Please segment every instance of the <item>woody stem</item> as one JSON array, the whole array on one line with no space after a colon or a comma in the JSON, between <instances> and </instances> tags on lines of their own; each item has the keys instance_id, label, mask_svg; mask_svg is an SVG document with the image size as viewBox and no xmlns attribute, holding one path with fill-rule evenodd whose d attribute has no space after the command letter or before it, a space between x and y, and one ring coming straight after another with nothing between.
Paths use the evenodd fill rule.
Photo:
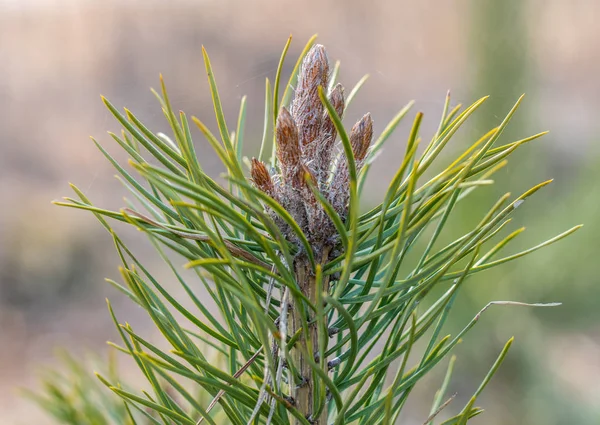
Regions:
<instances>
[{"instance_id":1,"label":"woody stem","mask_svg":"<svg viewBox=\"0 0 600 425\"><path fill-rule=\"evenodd\" d=\"M290 352L297 376L298 381L292 391L292 396L295 402L295 407L310 421L316 425L327 425L328 412L324 385L317 379L317 375L312 369L306 357L311 355L313 363L320 363L314 359L315 354L319 352L319 339L315 313L309 308L300 306L303 300L295 299L290 314L290 330L292 335L301 330L302 334ZM317 286L313 269L308 259L301 257L296 260L294 264L296 279L300 289L314 306L318 301ZM322 255L324 260L328 258L329 250ZM308 323L308 329L303 329L303 323ZM323 282L323 288L327 288L327 282ZM307 315L303 321L302 314ZM295 425L301 423L296 420Z\"/></svg>"}]
</instances>

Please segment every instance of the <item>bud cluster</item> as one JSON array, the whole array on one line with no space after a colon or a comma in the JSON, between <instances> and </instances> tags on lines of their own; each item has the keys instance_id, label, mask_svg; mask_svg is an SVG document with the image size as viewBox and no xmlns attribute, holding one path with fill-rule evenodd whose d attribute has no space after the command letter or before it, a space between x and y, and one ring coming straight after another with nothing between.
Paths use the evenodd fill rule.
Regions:
<instances>
[{"instance_id":1,"label":"bud cluster","mask_svg":"<svg viewBox=\"0 0 600 425\"><path fill-rule=\"evenodd\" d=\"M336 235L333 224L314 194L316 190L330 203L343 220L347 218L349 197L349 181L348 160L336 144L337 131L319 96L319 87L329 87L329 64L325 48L321 45L314 45L302 62L291 110L281 107L276 124L276 150L279 168L271 175L264 163L256 159L252 160L251 176L256 187L280 203L298 223L316 250L332 244ZM353 126L349 136L358 171L363 165L372 141L373 123L369 113ZM343 116L345 106L344 87L338 83L328 94L328 99L338 115ZM283 228L287 238L294 239L289 229Z\"/></svg>"}]
</instances>

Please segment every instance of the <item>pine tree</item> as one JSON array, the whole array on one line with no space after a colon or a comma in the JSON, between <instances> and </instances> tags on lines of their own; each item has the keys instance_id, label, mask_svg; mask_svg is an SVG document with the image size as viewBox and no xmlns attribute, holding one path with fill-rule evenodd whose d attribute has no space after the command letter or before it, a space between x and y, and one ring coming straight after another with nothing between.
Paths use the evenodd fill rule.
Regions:
<instances>
[{"instance_id":1,"label":"pine tree","mask_svg":"<svg viewBox=\"0 0 600 425\"><path fill-rule=\"evenodd\" d=\"M347 132L341 120L364 79L347 95L337 80L339 62L331 69L324 46L314 44L314 36L305 48L280 96L279 91L284 60L292 38L285 46L272 90L268 79L263 143L258 158L246 159L242 153L247 101L243 98L235 131L231 132L225 120L210 59L203 52L219 133L215 136L199 118L191 118L227 168L225 188L201 169L186 114L174 112L161 77L161 94L155 92L175 140L147 128L129 109L122 113L107 100L102 100L123 127L122 135L109 135L130 157L129 164L137 176L119 164L97 141L93 141L116 169L135 200L117 212L97 207L73 184L77 197L55 203L92 212L113 238L122 263L120 271L124 284L108 281L144 310L171 347L168 352L154 345L127 324L121 324L109 304L109 310L123 342L112 346L134 359L147 380L149 391L135 392L114 373L98 374L99 381L119 397L110 398L86 376L81 366L69 359L72 373L65 378L53 375L46 380L46 392L32 396L62 423L78 424L320 424L395 424L414 386L439 363L449 359L448 372L423 423L431 424L452 400L447 394L454 362L449 353L492 304L544 306L507 301L490 303L455 335L444 335L444 327L454 301L468 276L519 258L573 233L580 225L525 251L497 258L522 229L505 234L513 210L550 181L541 183L511 201L509 193L501 197L468 233L444 246L438 241L455 206L473 192L493 183L491 177L517 148L545 134L495 146L522 99L517 102L499 126L485 133L449 165L425 180L453 135L487 98L480 99L467 108L452 107L448 94L437 131L423 148L419 130L424 114L416 113L407 141L405 155L380 204L365 213L359 201L367 173L385 144L412 106L412 101L375 137L372 116L367 113ZM140 262L111 226L112 221L127 223L145 233L189 299L182 302ZM463 424L483 411L473 404L507 354L511 338L466 406L443 424ZM187 279L170 253L180 256L196 278Z\"/></svg>"}]
</instances>

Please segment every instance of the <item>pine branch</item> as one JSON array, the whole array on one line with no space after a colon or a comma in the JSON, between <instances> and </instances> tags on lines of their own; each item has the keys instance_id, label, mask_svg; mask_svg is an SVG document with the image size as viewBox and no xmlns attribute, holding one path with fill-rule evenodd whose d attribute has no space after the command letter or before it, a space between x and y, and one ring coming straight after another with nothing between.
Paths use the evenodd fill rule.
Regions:
<instances>
[{"instance_id":1,"label":"pine branch","mask_svg":"<svg viewBox=\"0 0 600 425\"><path fill-rule=\"evenodd\" d=\"M160 93L155 92L171 132L153 132L128 110L122 113L103 97L103 102L123 127L121 135L110 134L110 139L129 154L131 170L122 167L99 142L93 141L118 172L120 180L133 197L122 210L113 211L96 206L73 184L76 196L55 204L92 212L113 239L119 257L122 283L108 281L144 310L171 349L153 344L127 324L120 323L109 303L109 311L122 341L112 347L133 359L150 390L132 391L113 371L93 382L109 389L103 393L84 379L81 367L72 367L74 380L85 381L77 396L71 396L69 379L47 378L45 393L31 396L61 423L77 423L84 413L100 425L198 424L341 425L348 423L393 423L403 410L414 386L440 363L479 321L479 317L490 305L548 306L515 302L491 302L455 336L443 334L457 294L472 275L529 255L579 230L579 225L528 249L512 254L503 253L524 229L509 231L511 216L524 201L551 182L542 182L511 201L509 193L499 198L465 234L439 246L458 204L493 184L492 177L520 147L545 133L495 146L522 101L521 97L498 127L486 132L446 167L436 169L446 145L488 98L481 98L468 107L452 106L449 92L434 136L427 142L420 133L424 115L417 112L407 138L405 154L380 203L365 213L359 199L369 172L414 102L404 106L378 136L369 112L347 131L342 120L366 80L365 76L346 96L344 87L337 81L340 65L330 66L326 50L311 37L285 86L279 87L291 38L286 43L273 85L267 80L262 143L258 158L248 159L243 154L246 101L243 97L234 133L226 122L212 66L206 49L202 49L217 126L214 134L201 119L191 117L226 169L227 187L223 187L202 170L186 114L174 112L162 76ZM112 227L113 221L128 224L145 233L185 294L181 301L148 270ZM463 424L483 411L473 404L507 355L510 339L468 404L447 423ZM444 402L455 360L451 360L445 380L436 395L426 424L430 425L455 396ZM184 276L166 252L182 257L191 273ZM89 390L94 399L80 396ZM266 151L273 140L273 155Z\"/></svg>"}]
</instances>

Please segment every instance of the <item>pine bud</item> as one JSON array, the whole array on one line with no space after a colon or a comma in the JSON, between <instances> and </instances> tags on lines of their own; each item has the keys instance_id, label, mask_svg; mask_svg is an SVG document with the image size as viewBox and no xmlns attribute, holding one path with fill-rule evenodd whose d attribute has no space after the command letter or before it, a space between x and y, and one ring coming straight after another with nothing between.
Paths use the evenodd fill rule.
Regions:
<instances>
[{"instance_id":1,"label":"pine bud","mask_svg":"<svg viewBox=\"0 0 600 425\"><path fill-rule=\"evenodd\" d=\"M251 165L251 175L253 183L262 191L273 198L275 191L273 182L265 164L261 161L255 158L252 158Z\"/></svg>"},{"instance_id":2,"label":"pine bud","mask_svg":"<svg viewBox=\"0 0 600 425\"><path fill-rule=\"evenodd\" d=\"M282 107L277 121L276 132L277 155L280 165L282 176L284 183L292 184L294 187L298 187L300 182L298 175L300 169L301 159L301 151L298 138L298 131L296 125L292 116L286 108Z\"/></svg>"},{"instance_id":3,"label":"pine bud","mask_svg":"<svg viewBox=\"0 0 600 425\"><path fill-rule=\"evenodd\" d=\"M370 113L366 113L353 127L350 134L350 141L353 153L357 162L358 163L362 162L365 158L372 141L373 131L373 122Z\"/></svg>"}]
</instances>

